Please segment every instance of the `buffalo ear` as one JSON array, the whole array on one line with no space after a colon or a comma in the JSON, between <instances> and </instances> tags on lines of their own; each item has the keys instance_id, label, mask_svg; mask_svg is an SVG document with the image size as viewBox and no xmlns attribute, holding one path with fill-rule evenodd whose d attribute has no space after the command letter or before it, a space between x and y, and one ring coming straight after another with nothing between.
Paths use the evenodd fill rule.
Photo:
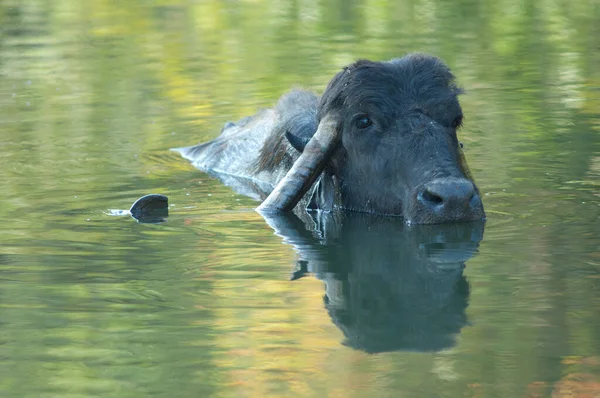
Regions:
<instances>
[{"instance_id":1,"label":"buffalo ear","mask_svg":"<svg viewBox=\"0 0 600 398\"><path fill-rule=\"evenodd\" d=\"M311 137L302 137L295 135L289 130L285 131L285 136L288 141L292 146L296 150L301 153L303 152L305 147L308 143L309 142Z\"/></svg>"},{"instance_id":2,"label":"buffalo ear","mask_svg":"<svg viewBox=\"0 0 600 398\"><path fill-rule=\"evenodd\" d=\"M288 141L298 152L302 153L304 149L319 127L316 118L316 114L312 112L305 112L294 115L286 121L284 126L285 132L285 136Z\"/></svg>"}]
</instances>

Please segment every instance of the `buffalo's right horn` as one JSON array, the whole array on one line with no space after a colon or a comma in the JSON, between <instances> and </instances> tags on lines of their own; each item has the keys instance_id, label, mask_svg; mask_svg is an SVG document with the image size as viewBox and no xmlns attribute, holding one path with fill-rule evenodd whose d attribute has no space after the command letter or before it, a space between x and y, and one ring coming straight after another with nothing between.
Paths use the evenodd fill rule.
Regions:
<instances>
[{"instance_id":1,"label":"buffalo's right horn","mask_svg":"<svg viewBox=\"0 0 600 398\"><path fill-rule=\"evenodd\" d=\"M307 191L311 187L326 165L337 146L340 134L339 119L336 114L330 113L323 117L315 134L306 145L303 152L285 176L265 200L256 210L260 212L283 212L292 210Z\"/></svg>"}]
</instances>

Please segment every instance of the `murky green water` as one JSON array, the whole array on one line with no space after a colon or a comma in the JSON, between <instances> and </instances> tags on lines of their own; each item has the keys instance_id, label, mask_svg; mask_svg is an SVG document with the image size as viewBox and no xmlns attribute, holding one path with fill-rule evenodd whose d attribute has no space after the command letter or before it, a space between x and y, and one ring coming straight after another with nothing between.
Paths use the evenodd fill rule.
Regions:
<instances>
[{"instance_id":1,"label":"murky green water","mask_svg":"<svg viewBox=\"0 0 600 398\"><path fill-rule=\"evenodd\" d=\"M458 1L209 1L79 1L3 0L0 11L0 397L288 396L379 397L596 397L600 395L600 6L597 1L566 2ZM482 192L489 218L485 226L407 229L396 221L354 216L341 223L318 219L313 234L304 233L292 219L270 220L278 233L252 209L257 205L192 167L167 149L213 138L224 123L271 105L288 87L303 86L321 92L330 78L344 65L358 58L387 59L415 50L437 54L451 66L468 95L461 97L466 120L461 135L468 159ZM104 214L109 208L127 208L137 197L152 192L168 195L172 206L167 224L149 225Z\"/></svg>"}]
</instances>

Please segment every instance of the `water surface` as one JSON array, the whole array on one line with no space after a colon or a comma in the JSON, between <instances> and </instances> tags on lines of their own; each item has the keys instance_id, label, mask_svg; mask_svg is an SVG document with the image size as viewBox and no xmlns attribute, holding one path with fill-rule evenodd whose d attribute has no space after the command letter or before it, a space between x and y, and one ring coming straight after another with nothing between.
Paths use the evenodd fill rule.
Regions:
<instances>
[{"instance_id":1,"label":"water surface","mask_svg":"<svg viewBox=\"0 0 600 398\"><path fill-rule=\"evenodd\" d=\"M214 1L102 2L6 0L0 4L0 336L0 395L10 397L260 396L547 397L600 396L600 49L600 7L597 2L423 1ZM450 65L467 94L461 97L466 122L459 135L481 191L489 218L486 224L409 229L396 220L352 216L340 224L334 220L264 219L252 210L258 205L195 169L167 149L201 142L217 135L225 121L238 119L270 105L286 90L297 85L320 92L340 68L358 58L383 60L420 50L440 56ZM109 208L128 208L136 198L151 192L170 196L169 222L154 225L106 215Z\"/></svg>"}]
</instances>

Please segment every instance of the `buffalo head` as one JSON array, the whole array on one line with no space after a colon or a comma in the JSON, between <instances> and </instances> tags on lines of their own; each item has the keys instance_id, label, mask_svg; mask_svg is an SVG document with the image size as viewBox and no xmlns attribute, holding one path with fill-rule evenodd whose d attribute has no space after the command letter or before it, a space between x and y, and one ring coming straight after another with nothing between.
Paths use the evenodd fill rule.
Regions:
<instances>
[{"instance_id":1,"label":"buffalo head","mask_svg":"<svg viewBox=\"0 0 600 398\"><path fill-rule=\"evenodd\" d=\"M482 220L485 215L478 188L470 176L456 133L462 123L463 115L457 97L461 91L455 84L453 74L439 58L418 54L411 55L385 62L359 61L347 67L332 79L320 100L314 114L316 130L288 131L286 135L291 145L302 153L289 172L258 209L262 211L283 211L292 209L318 179L311 201L315 208L328 209L336 207L354 211L402 216L410 223L422 224Z\"/></svg>"}]
</instances>

